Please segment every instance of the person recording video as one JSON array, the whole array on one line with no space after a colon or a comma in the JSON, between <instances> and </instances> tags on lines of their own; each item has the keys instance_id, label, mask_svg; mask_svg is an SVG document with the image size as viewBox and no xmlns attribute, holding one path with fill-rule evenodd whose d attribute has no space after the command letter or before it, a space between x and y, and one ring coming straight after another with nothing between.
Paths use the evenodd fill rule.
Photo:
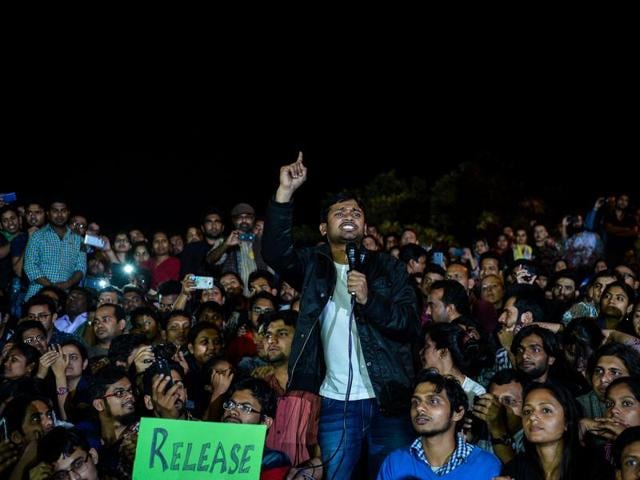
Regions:
<instances>
[{"instance_id":1,"label":"person recording video","mask_svg":"<svg viewBox=\"0 0 640 480\"><path fill-rule=\"evenodd\" d=\"M292 237L293 211L292 196L307 179L307 168L300 153L296 162L280 168L279 188L268 207L263 239L263 255L268 264L289 284L302 293L298 321L290 355L288 390L305 390L322 396L318 437L327 479L349 479L357 468L363 445L367 444L369 477L374 478L385 456L393 450L410 444L413 434L408 414L412 392L413 370L410 343L418 337L418 323L415 293L404 265L386 253L365 251L360 244L366 231L365 209L361 200L351 194L341 194L334 197L323 211L319 228L327 243L314 247L294 249ZM350 427L343 432L345 422Z\"/></svg>"}]
</instances>

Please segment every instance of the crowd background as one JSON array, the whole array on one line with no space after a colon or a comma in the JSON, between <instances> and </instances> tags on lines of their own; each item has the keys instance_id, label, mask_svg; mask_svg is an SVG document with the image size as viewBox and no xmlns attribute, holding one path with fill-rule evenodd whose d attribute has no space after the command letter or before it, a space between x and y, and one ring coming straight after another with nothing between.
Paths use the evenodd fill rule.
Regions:
<instances>
[{"instance_id":1,"label":"crowd background","mask_svg":"<svg viewBox=\"0 0 640 480\"><path fill-rule=\"evenodd\" d=\"M9 445L3 448L3 469L19 477L45 456L36 446L43 434L67 435L53 428L54 424L78 426L86 443L72 439L87 455L100 452L101 462L95 462L103 478L129 475L139 415L283 425L285 412L298 411L296 425L309 424L301 435L268 437L265 470L321 477L325 452L318 451L317 429L318 399L304 391L288 391L289 350L282 345L295 333L299 296L261 256L265 217L242 197L235 197L232 208L214 208L208 202L186 208L167 208L161 215L173 225L106 224L60 194L41 194L2 206L2 333L4 377L1 398L4 410L20 412L30 425L8 424ZM473 418L465 419L468 440L494 454L514 472L534 472L530 457L519 459L528 444L516 422L523 412L507 403L497 386L519 384L519 403L538 390L529 384L559 380L582 405L568 425L577 434L570 448L592 448L606 464L614 464L613 441L636 420L613 414L619 394L638 398L635 384L640 328L638 308L638 228L640 217L636 196L608 184L585 202L575 197L559 203L555 186L526 190L525 176L510 168L501 174L474 164L462 164L430 185L418 179L404 180L393 173L376 176L360 190L367 203L367 233L361 237L363 248L396 256L414 289L421 334L414 345L415 367L458 379L471 405L481 396L480 407L469 406L488 426L488 432L473 432ZM298 245L315 245L319 239L309 226L294 231ZM551 386L547 389L568 413L573 404ZM214 278L211 288L196 288L195 275ZM197 220L182 224L173 223L194 212L199 211ZM544 355L528 342L533 337L543 343ZM628 373L631 380L625 386L611 381ZM159 358L166 359L173 386L159 363ZM304 194L296 200L297 209L306 210ZM102 242L97 246L85 243L86 234ZM128 203L129 214L133 219L138 207ZM597 363L613 356L615 365ZM89 455L77 468L89 468ZM251 381L263 378L271 388ZM557 195L552 201L544 197L545 192Z\"/></svg>"}]
</instances>

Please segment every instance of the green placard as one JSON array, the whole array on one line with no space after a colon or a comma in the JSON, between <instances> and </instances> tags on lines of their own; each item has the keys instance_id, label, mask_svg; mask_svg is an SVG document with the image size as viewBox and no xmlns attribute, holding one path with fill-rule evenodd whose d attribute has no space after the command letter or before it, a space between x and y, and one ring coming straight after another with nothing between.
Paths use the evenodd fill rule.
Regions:
<instances>
[{"instance_id":1,"label":"green placard","mask_svg":"<svg viewBox=\"0 0 640 480\"><path fill-rule=\"evenodd\" d=\"M229 479L259 480L266 430L265 425L251 425L175 420L144 417L141 421L133 472L133 480L143 480L160 479L164 480Z\"/></svg>"}]
</instances>

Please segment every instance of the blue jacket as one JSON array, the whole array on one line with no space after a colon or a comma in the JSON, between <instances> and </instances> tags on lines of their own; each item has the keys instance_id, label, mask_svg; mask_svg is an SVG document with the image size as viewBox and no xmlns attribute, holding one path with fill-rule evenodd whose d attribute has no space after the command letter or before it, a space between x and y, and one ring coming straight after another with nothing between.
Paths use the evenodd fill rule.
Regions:
<instances>
[{"instance_id":1,"label":"blue jacket","mask_svg":"<svg viewBox=\"0 0 640 480\"><path fill-rule=\"evenodd\" d=\"M434 480L489 480L500 474L501 464L496 456L479 448L475 447L464 463L448 474L441 476L437 476L425 462L414 454L407 448L394 451L385 459L377 476L377 480L411 480L415 479Z\"/></svg>"}]
</instances>

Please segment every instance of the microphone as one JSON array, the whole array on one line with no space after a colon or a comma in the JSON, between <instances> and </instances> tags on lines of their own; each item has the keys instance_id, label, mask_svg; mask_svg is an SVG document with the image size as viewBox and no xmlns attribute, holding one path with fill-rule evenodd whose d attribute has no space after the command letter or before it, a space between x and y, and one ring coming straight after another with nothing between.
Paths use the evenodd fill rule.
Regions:
<instances>
[{"instance_id":1,"label":"microphone","mask_svg":"<svg viewBox=\"0 0 640 480\"><path fill-rule=\"evenodd\" d=\"M349 266L349 271L354 270L358 270L358 248L354 242L350 242L346 244L346 254Z\"/></svg>"},{"instance_id":2,"label":"microphone","mask_svg":"<svg viewBox=\"0 0 640 480\"><path fill-rule=\"evenodd\" d=\"M356 270L357 272L358 260L358 250L356 245L353 241L346 244L346 249L345 249L348 262L349 266L349 271ZM355 292L350 291L352 307L354 305L355 297Z\"/></svg>"}]
</instances>

